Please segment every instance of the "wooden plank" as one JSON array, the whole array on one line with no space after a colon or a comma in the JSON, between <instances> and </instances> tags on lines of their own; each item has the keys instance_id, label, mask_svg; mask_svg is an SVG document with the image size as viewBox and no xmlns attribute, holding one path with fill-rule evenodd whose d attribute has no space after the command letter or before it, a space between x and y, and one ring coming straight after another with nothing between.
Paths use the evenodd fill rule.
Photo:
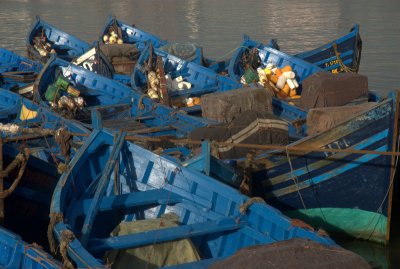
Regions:
<instances>
[{"instance_id":1,"label":"wooden plank","mask_svg":"<svg viewBox=\"0 0 400 269\"><path fill-rule=\"evenodd\" d=\"M111 237L103 239L96 239L90 240L88 250L94 254L109 250L133 248L159 243L160 243L182 239L203 235L229 231L234 231L242 228L242 225L237 223L235 219L230 217L224 217L215 221L209 221L193 224L147 231L133 234Z\"/></svg>"},{"instance_id":2,"label":"wooden plank","mask_svg":"<svg viewBox=\"0 0 400 269\"><path fill-rule=\"evenodd\" d=\"M127 194L107 196L102 198L99 202L98 212L104 212L122 209L126 211L139 206L147 206L152 205L167 204L169 205L178 203L183 201L184 198L176 194L170 192L163 189L156 189L140 192L132 192ZM90 206L93 202L93 199L85 199L79 201L76 203L74 215L79 216L85 215L89 210Z\"/></svg>"},{"instance_id":3,"label":"wooden plank","mask_svg":"<svg viewBox=\"0 0 400 269\"><path fill-rule=\"evenodd\" d=\"M278 176L269 178L263 181L262 185L265 187L269 187L289 181L293 179L293 175L299 177L309 173L316 170L340 161L351 155L351 153L338 153L331 156L317 158L316 156L313 163L310 156L307 161L311 162L305 166L302 166L292 171L289 171ZM388 129L385 130L365 139L362 141L348 148L356 150L361 150L377 142L382 139L387 139ZM291 162L294 163L294 158L291 158ZM270 169L272 167L267 167ZM307 156L304 157L307 159Z\"/></svg>"},{"instance_id":4,"label":"wooden plank","mask_svg":"<svg viewBox=\"0 0 400 269\"><path fill-rule=\"evenodd\" d=\"M314 177L311 179L300 182L296 184L296 183L291 184L290 186L271 191L265 194L265 199L268 199L276 197L280 197L309 187L314 184L318 184L325 181L332 179L341 174L366 164L370 161L380 156L377 154L365 154L358 158L353 160L352 162L347 163L332 170ZM384 151L388 147L384 146L376 150Z\"/></svg>"},{"instance_id":5,"label":"wooden plank","mask_svg":"<svg viewBox=\"0 0 400 269\"><path fill-rule=\"evenodd\" d=\"M107 162L101 178L100 177L99 183L86 216L82 229L81 243L85 246L88 242L94 221L100 205L100 201L102 197L103 197L107 187L107 183L109 180L117 159L124 143L126 132L122 133L118 133L116 139L114 146L112 149L109 160Z\"/></svg>"}]
</instances>

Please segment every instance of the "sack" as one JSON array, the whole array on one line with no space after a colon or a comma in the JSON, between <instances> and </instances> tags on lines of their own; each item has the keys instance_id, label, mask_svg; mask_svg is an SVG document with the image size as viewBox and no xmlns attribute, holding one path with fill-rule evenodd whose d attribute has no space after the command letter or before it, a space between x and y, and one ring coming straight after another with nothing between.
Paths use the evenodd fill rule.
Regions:
<instances>
[{"instance_id":1,"label":"sack","mask_svg":"<svg viewBox=\"0 0 400 269\"><path fill-rule=\"evenodd\" d=\"M100 47L101 51L107 58L114 67L116 73L121 74L125 74L130 75L133 71L140 54L139 50L138 50L136 45L132 44L102 44Z\"/></svg>"},{"instance_id":2,"label":"sack","mask_svg":"<svg viewBox=\"0 0 400 269\"><path fill-rule=\"evenodd\" d=\"M311 135L322 132L331 128L337 125L345 120L350 118L359 112L372 108L376 103L372 102L368 102L363 104L357 105L336 107L320 108L316 108L310 109L307 115L307 131L309 135Z\"/></svg>"},{"instance_id":3,"label":"sack","mask_svg":"<svg viewBox=\"0 0 400 269\"><path fill-rule=\"evenodd\" d=\"M363 98L368 99L368 80L366 76L361 75L354 73L346 73L334 74L326 72L318 72L305 79L302 83L301 100L300 98L299 106L305 109L320 107L342 106L347 104L358 98Z\"/></svg>"},{"instance_id":4,"label":"sack","mask_svg":"<svg viewBox=\"0 0 400 269\"><path fill-rule=\"evenodd\" d=\"M273 110L272 105L272 94L267 90L260 88L243 88L224 92L207 94L201 97L202 117L225 123L229 123L242 113L251 110L263 114L272 113Z\"/></svg>"}]
</instances>

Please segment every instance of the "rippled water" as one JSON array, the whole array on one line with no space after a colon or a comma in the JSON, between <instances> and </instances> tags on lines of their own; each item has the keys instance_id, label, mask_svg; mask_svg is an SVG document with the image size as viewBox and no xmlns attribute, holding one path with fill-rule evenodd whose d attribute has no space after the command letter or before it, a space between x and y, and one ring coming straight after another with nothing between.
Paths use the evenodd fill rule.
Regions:
<instances>
[{"instance_id":1,"label":"rippled water","mask_svg":"<svg viewBox=\"0 0 400 269\"><path fill-rule=\"evenodd\" d=\"M400 0L350 0L308 0L300 4L296 1L260 0L249 0L245 1L231 0L148 0L144 1L130 0L115 1L95 0L1 0L0 17L1 21L0 28L0 46L20 52L25 50L25 36L37 15L67 31L87 41L95 41L108 16L112 14L127 22L132 23L165 39L181 42L192 42L204 47L205 55L213 57L229 56L231 51L240 44L243 34L249 34L253 39L266 42L271 38L277 38L282 49L287 52L294 53L314 48L346 33L356 23L361 24L361 35L364 41L360 72L368 76L371 90L387 91L399 88L398 71L400 36L400 24L397 19L400 14Z\"/></svg>"},{"instance_id":2,"label":"rippled water","mask_svg":"<svg viewBox=\"0 0 400 269\"><path fill-rule=\"evenodd\" d=\"M204 47L204 51L207 56L218 58L228 57L233 50L240 44L244 33L254 39L265 43L272 38L277 38L282 50L291 53L299 52L317 47L336 37L346 34L355 23L360 23L363 46L360 73L369 76L369 89L385 92L399 88L398 72L400 57L399 49L400 45L400 0L330 0L309 0L301 2L296 1L260 0L148 0L144 1L132 0L110 1L98 0L0 0L0 46L21 53L25 53L25 37L37 15L60 28L89 42L96 40L110 13L118 18L171 41L195 43ZM385 265L384 250L363 246L363 252L372 252L380 264ZM357 250L361 247L353 247Z\"/></svg>"}]
</instances>

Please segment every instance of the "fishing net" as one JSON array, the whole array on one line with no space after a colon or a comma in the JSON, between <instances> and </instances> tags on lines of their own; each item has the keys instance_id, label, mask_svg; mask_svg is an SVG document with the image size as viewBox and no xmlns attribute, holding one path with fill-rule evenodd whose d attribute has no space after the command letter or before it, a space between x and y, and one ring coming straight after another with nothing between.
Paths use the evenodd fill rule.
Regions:
<instances>
[{"instance_id":1,"label":"fishing net","mask_svg":"<svg viewBox=\"0 0 400 269\"><path fill-rule=\"evenodd\" d=\"M201 50L201 48L197 48L194 44L188 44L172 43L168 43L168 44L161 47L160 46L160 50L162 50L168 53L176 56L180 58L185 60L190 61L194 60L196 57L196 50L199 49Z\"/></svg>"},{"instance_id":2,"label":"fishing net","mask_svg":"<svg viewBox=\"0 0 400 269\"><path fill-rule=\"evenodd\" d=\"M371 267L362 257L350 251L337 247L330 247L310 240L297 238L290 240L277 242L273 244L248 247L238 251L234 255L223 261L217 262L209 267L209 269L223 269L227 268L232 269L248 269L280 268L284 269L288 268L307 269L319 268L330 269L366 269Z\"/></svg>"}]
</instances>

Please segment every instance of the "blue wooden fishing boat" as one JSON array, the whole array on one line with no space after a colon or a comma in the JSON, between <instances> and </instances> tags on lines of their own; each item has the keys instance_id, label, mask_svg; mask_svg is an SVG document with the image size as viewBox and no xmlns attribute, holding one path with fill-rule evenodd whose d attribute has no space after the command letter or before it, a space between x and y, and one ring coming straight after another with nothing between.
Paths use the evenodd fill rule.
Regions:
<instances>
[{"instance_id":1,"label":"blue wooden fishing boat","mask_svg":"<svg viewBox=\"0 0 400 269\"><path fill-rule=\"evenodd\" d=\"M90 131L75 122L64 119L60 116L35 103L9 91L0 89L0 127L2 140L0 144L1 150L2 169L9 172L4 178L4 189L0 192L0 196L4 201L4 210L5 214L4 223L5 227L20 235L27 242L34 242L46 248L47 242L46 238L48 221L49 207L52 193L59 177L74 154Z\"/></svg>"},{"instance_id":2,"label":"blue wooden fishing boat","mask_svg":"<svg viewBox=\"0 0 400 269\"><path fill-rule=\"evenodd\" d=\"M165 74L169 76L170 80L174 80L180 76L183 81L191 83L190 89L179 89L170 87L167 91L167 98L161 102L180 108L190 114L197 115L201 109L201 105L186 106L187 98L200 97L205 94L210 93L227 91L244 87L240 83L228 77L221 75L210 69L192 62L186 61L164 51L153 49L149 46L143 52L139 58L131 77L131 85L133 89L140 91L144 93L149 91L148 82L148 76L149 70L144 67L149 65L149 58L151 54L153 58L153 66L156 66L157 58L161 59ZM272 101L274 114L285 120L289 123L289 132L291 136L296 138L305 136L306 132L306 127L295 124L306 117L306 111L298 107L293 106L284 101L274 97Z\"/></svg>"},{"instance_id":3,"label":"blue wooden fishing boat","mask_svg":"<svg viewBox=\"0 0 400 269\"><path fill-rule=\"evenodd\" d=\"M162 40L158 37L142 30L133 25L129 25L129 24L110 16L104 28L100 37L100 43L104 42L103 39L105 35L110 36L110 31L119 32L118 37L122 39L123 44L135 44L140 51L146 50L146 46L150 41L155 49L157 48L170 54L187 61L191 61L200 65L205 66L217 72L225 71L229 63L229 60L223 61L216 61L212 59L205 58L203 55L203 49L195 44L189 43L179 43ZM269 43L271 45L277 43Z\"/></svg>"},{"instance_id":4,"label":"blue wooden fishing boat","mask_svg":"<svg viewBox=\"0 0 400 269\"><path fill-rule=\"evenodd\" d=\"M13 143L18 144L20 141L16 137L21 136L21 139L28 139L23 143L27 146L38 147L37 151L32 151L30 155L35 155L42 160L50 163L55 161L54 157L59 161L65 161L66 157L61 155L61 149L56 147L57 144L54 138L54 134L46 133L46 130L56 130L63 128L70 133L86 135L89 133L89 130L78 123L61 117L57 114L44 107L25 98L17 94L0 88L0 120L3 125L0 130L3 131L2 135L4 139L9 139ZM45 136L49 147L42 146L35 140L42 140ZM84 137L76 136L73 142L78 144L82 142ZM3 127L13 124L16 129Z\"/></svg>"},{"instance_id":5,"label":"blue wooden fishing boat","mask_svg":"<svg viewBox=\"0 0 400 269\"><path fill-rule=\"evenodd\" d=\"M104 27L101 32L99 39L99 43L104 43L104 38L103 40L104 35L110 36L110 33L113 31L121 38L124 44L135 44L139 50L143 50L148 42L152 43L154 47L158 48L158 47L166 45L169 42L162 40L158 37L141 29L137 28L134 24L130 25L117 19L113 16L109 16L109 17Z\"/></svg>"},{"instance_id":6,"label":"blue wooden fishing boat","mask_svg":"<svg viewBox=\"0 0 400 269\"><path fill-rule=\"evenodd\" d=\"M37 17L35 22L28 34L26 39L27 53L28 57L34 60L40 61L44 63L50 58L51 50L59 57L68 61L70 61L88 51L91 45L75 36L74 36L63 31L48 23L39 17Z\"/></svg>"},{"instance_id":7,"label":"blue wooden fishing boat","mask_svg":"<svg viewBox=\"0 0 400 269\"><path fill-rule=\"evenodd\" d=\"M245 68L242 63L243 63L243 56L253 50L258 53L259 61L260 66L266 66L270 63L274 65L278 68L282 68L288 65L291 67L296 76L296 80L301 84L302 81L310 75L323 70L315 65L293 56L287 54L283 52L250 39L248 36L244 36L244 40L236 51L231 60L228 68L229 76L233 79L239 82L241 78L245 72Z\"/></svg>"},{"instance_id":8,"label":"blue wooden fishing boat","mask_svg":"<svg viewBox=\"0 0 400 269\"><path fill-rule=\"evenodd\" d=\"M52 56L56 56L67 61L73 61L74 64L82 66L87 69L107 77L113 78L115 71L113 67L105 55L97 47L61 30L38 17L28 34L26 39L27 53L28 57L36 61L41 61L44 65ZM123 80L126 78L117 76L115 78Z\"/></svg>"},{"instance_id":9,"label":"blue wooden fishing boat","mask_svg":"<svg viewBox=\"0 0 400 269\"><path fill-rule=\"evenodd\" d=\"M258 156L255 162L261 165L253 173L253 184L254 195L262 197L271 205L279 209L289 216L301 219L317 227L322 227L332 236L346 236L379 242L384 242L387 230L388 216L390 210L389 187L393 176L391 172L391 157L380 152L393 151L394 127L395 100L391 97L377 103L371 108L363 110L336 126L318 134L306 137L278 150L272 150Z\"/></svg>"},{"instance_id":10,"label":"blue wooden fishing boat","mask_svg":"<svg viewBox=\"0 0 400 269\"><path fill-rule=\"evenodd\" d=\"M116 129L121 129L154 136L167 135L173 135L179 137L185 136L195 128L209 125L216 123L213 121L191 116L160 104L155 103L141 92L135 91L129 87L118 82L69 63L58 58L52 58L45 66L35 82L35 88L34 99L47 107L52 107L55 111L71 118L75 118L85 123L90 123L91 115L92 111L96 110L100 113L104 121L104 127ZM58 101L65 95L69 100L78 97L83 99L84 105L79 107L66 107L60 106ZM54 87L54 85L59 85L64 88L58 92L58 86ZM74 89L68 91L70 85ZM141 131L138 129L148 129Z\"/></svg>"},{"instance_id":11,"label":"blue wooden fishing boat","mask_svg":"<svg viewBox=\"0 0 400 269\"><path fill-rule=\"evenodd\" d=\"M1 251L0 260L0 268L6 268L35 269L33 268L42 269L51 269L62 268L61 264L38 246L34 244L28 244L22 240L19 236L1 227L0 228L0 247Z\"/></svg>"},{"instance_id":12,"label":"blue wooden fishing boat","mask_svg":"<svg viewBox=\"0 0 400 269\"><path fill-rule=\"evenodd\" d=\"M165 75L169 75L171 80L181 76L183 81L191 83L190 89L168 89L168 98L173 99L175 97L197 97L207 93L230 90L240 88L241 84L225 76L220 75L214 71L201 65L183 59L164 51L147 46L139 58L131 78L131 84L133 89L143 92L147 92L148 88L148 72L153 71L158 68L157 63L157 58L163 61L161 64L164 70ZM148 70L147 65L154 65L154 70ZM174 103L172 99L171 104Z\"/></svg>"},{"instance_id":13,"label":"blue wooden fishing boat","mask_svg":"<svg viewBox=\"0 0 400 269\"><path fill-rule=\"evenodd\" d=\"M122 102L129 103L132 96L132 90L117 82L78 66L72 64L59 58L51 57L36 80L35 85L34 100L51 108L51 105L55 111L64 112L66 116L73 117L86 121L90 120L90 111L87 109L95 106L104 106L117 104ZM70 100L73 106L66 107L59 103L63 95Z\"/></svg>"},{"instance_id":14,"label":"blue wooden fishing boat","mask_svg":"<svg viewBox=\"0 0 400 269\"><path fill-rule=\"evenodd\" d=\"M42 69L42 64L38 62L30 60L11 51L1 48L0 49L0 87L8 90L13 89L18 89L30 83L33 83L36 77Z\"/></svg>"},{"instance_id":15,"label":"blue wooden fishing boat","mask_svg":"<svg viewBox=\"0 0 400 269\"><path fill-rule=\"evenodd\" d=\"M299 53L295 55L297 57L314 64L325 70L333 73L344 72L358 72L361 58L362 44L362 40L359 33L360 25L356 24L351 28L349 33L315 49Z\"/></svg>"},{"instance_id":16,"label":"blue wooden fishing boat","mask_svg":"<svg viewBox=\"0 0 400 269\"><path fill-rule=\"evenodd\" d=\"M329 245L335 244L329 239L321 237L315 233L295 226L277 210L263 203L261 199L250 199L237 191L199 172L186 168L131 143L125 141L126 133L120 132L114 135L96 128L70 164L69 168L60 179L53 195L51 210L51 222L56 239L62 245L67 247L70 260L65 262L73 262L78 268L104 268L107 262L112 262L114 266L123 262L130 263L123 258L112 260L107 259L116 252L122 254L123 249L140 250L141 247L150 246L150 250L156 245L170 241L185 239L191 239L188 243L196 253L185 260L177 261L181 266L190 262L197 268L227 257L244 247L256 244L265 244L297 237L307 238ZM116 227L142 225L147 223L151 228L134 232L111 234ZM138 266L154 265L152 255L145 251L145 259L138 263ZM156 266L174 265L172 264L160 264ZM52 240L53 250L57 248ZM182 257L183 251L178 254Z\"/></svg>"}]
</instances>

